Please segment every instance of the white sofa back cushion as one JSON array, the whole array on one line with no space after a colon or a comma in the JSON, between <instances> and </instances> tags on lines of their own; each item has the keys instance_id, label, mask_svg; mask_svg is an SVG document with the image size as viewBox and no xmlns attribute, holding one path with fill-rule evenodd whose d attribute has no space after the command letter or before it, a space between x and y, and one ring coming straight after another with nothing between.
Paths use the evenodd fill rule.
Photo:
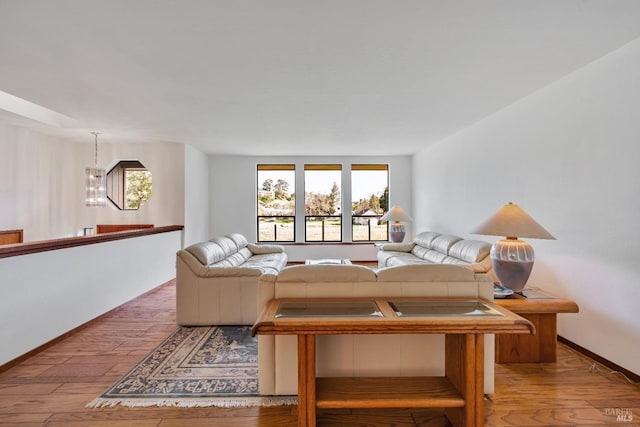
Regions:
<instances>
[{"instance_id":1,"label":"white sofa back cushion","mask_svg":"<svg viewBox=\"0 0 640 427\"><path fill-rule=\"evenodd\" d=\"M447 255L449 250L453 244L463 239L461 237L453 235L440 235L433 239L433 240L430 244L433 249L443 254Z\"/></svg>"},{"instance_id":2,"label":"white sofa back cushion","mask_svg":"<svg viewBox=\"0 0 640 427\"><path fill-rule=\"evenodd\" d=\"M287 267L279 272L277 279L279 283L293 282L298 283L321 282L331 283L338 282L351 282L355 281L360 282L376 282L376 274L373 270L363 266L357 265L296 265Z\"/></svg>"},{"instance_id":3,"label":"white sofa back cushion","mask_svg":"<svg viewBox=\"0 0 640 427\"><path fill-rule=\"evenodd\" d=\"M202 265L207 266L213 264L222 260L226 258L224 250L216 243L207 241L209 242L204 242L196 243L184 249L194 256Z\"/></svg>"},{"instance_id":4,"label":"white sofa back cushion","mask_svg":"<svg viewBox=\"0 0 640 427\"><path fill-rule=\"evenodd\" d=\"M476 263L481 261L489 255L491 247L490 243L478 240L460 240L451 246L448 251L449 256L460 259L469 263Z\"/></svg>"},{"instance_id":5,"label":"white sofa back cushion","mask_svg":"<svg viewBox=\"0 0 640 427\"><path fill-rule=\"evenodd\" d=\"M388 267L377 270L377 282L419 282L423 283L428 282L468 282L476 280L475 274L471 269L465 268L460 268L460 266L443 264L417 264L413 265L406 265L401 268L395 267Z\"/></svg>"},{"instance_id":6,"label":"white sofa back cushion","mask_svg":"<svg viewBox=\"0 0 640 427\"><path fill-rule=\"evenodd\" d=\"M225 258L237 252L238 250L236 243L228 237L215 237L209 240L209 241L217 244L224 252Z\"/></svg>"},{"instance_id":7,"label":"white sofa back cushion","mask_svg":"<svg viewBox=\"0 0 640 427\"><path fill-rule=\"evenodd\" d=\"M431 242L437 237L441 235L441 233L428 231L418 234L414 239L414 243L425 248L429 249L433 249L433 246L431 246Z\"/></svg>"},{"instance_id":8,"label":"white sofa back cushion","mask_svg":"<svg viewBox=\"0 0 640 427\"><path fill-rule=\"evenodd\" d=\"M240 250L248 245L248 241L245 236L239 233L231 233L226 235L226 237L227 237L233 241L236 245L238 250Z\"/></svg>"}]
</instances>

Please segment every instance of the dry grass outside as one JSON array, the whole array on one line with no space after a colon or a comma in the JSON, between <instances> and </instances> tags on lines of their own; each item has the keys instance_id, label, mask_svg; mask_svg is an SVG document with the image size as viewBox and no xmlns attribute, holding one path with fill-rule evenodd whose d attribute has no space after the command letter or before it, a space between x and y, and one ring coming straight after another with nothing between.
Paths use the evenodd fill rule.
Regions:
<instances>
[{"instance_id":1,"label":"dry grass outside","mask_svg":"<svg viewBox=\"0 0 640 427\"><path fill-rule=\"evenodd\" d=\"M326 220L310 220L308 219L306 223L305 232L305 241L315 241L319 242L328 241L340 242L342 240L341 225L341 221L332 219Z\"/></svg>"},{"instance_id":2,"label":"dry grass outside","mask_svg":"<svg viewBox=\"0 0 640 427\"><path fill-rule=\"evenodd\" d=\"M306 224L305 233L305 240L312 242L338 242L342 241L341 230L341 221L332 219L328 220L308 220ZM294 222L287 220L281 220L277 219L274 221L260 221L258 231L258 240L264 242L295 242L295 227ZM352 241L356 242L377 241L388 241L387 225L372 225L352 224ZM323 227L324 229L324 240L323 237Z\"/></svg>"},{"instance_id":3,"label":"dry grass outside","mask_svg":"<svg viewBox=\"0 0 640 427\"><path fill-rule=\"evenodd\" d=\"M352 234L353 232L352 241L388 241L387 225L375 225L370 227L370 231L371 235L369 237L369 226L365 225L360 225L354 224L352 227Z\"/></svg>"},{"instance_id":4,"label":"dry grass outside","mask_svg":"<svg viewBox=\"0 0 640 427\"><path fill-rule=\"evenodd\" d=\"M285 222L284 221L266 222L261 221L259 224L258 235L258 240L265 242L274 242L278 241L285 242L291 242L295 241L295 230L294 223L289 221Z\"/></svg>"}]
</instances>

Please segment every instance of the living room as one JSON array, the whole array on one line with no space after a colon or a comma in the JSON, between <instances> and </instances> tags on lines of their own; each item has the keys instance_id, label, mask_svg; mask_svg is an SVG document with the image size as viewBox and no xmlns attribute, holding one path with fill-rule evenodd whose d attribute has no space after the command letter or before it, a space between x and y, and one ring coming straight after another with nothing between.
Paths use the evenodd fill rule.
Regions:
<instances>
[{"instance_id":1,"label":"living room","mask_svg":"<svg viewBox=\"0 0 640 427\"><path fill-rule=\"evenodd\" d=\"M634 257L640 252L640 230L635 217L640 205L638 182L640 88L636 79L640 65L640 7L634 2L562 2L563 6L508 6L506 1L495 4L494 14L529 30L497 33L502 39L511 35L519 41L498 51L482 50L478 58L470 54L481 48L466 38L470 63L442 73L452 77L441 84L458 88L445 94L456 102L428 108L414 100L428 74L423 63L419 73L402 72L414 62L398 53L398 66L385 69L394 79L371 78L366 88L355 85L367 62L346 70L355 89L343 98L324 99L327 109L340 105L339 112L312 117L295 98L311 91L297 73L286 74L293 80L282 100L298 107L290 109L295 125L247 119L267 112L264 98L253 99L235 119L221 113L238 105L217 105L200 113L212 119L220 113L221 128L246 128L252 131L227 141L209 133L217 151L208 153L206 142L184 132L176 139L168 128L129 137L125 128L144 125L143 105L126 120L110 104L100 110L103 91L93 98L91 89L115 74L128 83L124 70L114 69L97 52L82 73L96 81L54 89L43 75L62 73L56 60L35 61L48 47L35 27L19 30L27 22L41 23L51 35L56 28L55 22L74 22L92 16L87 9L75 19L67 9L48 11L42 1L35 10L2 1L2 40L9 40L0 51L7 60L0 73L5 92L82 119L79 127L68 129L43 124L3 110L0 120L0 163L1 229L24 228L26 241L78 236L82 228L101 223L152 223L156 225L184 225L184 233L167 243L164 267L153 264L139 273L146 277L144 286L110 301L113 307L172 278L176 249L215 236L237 231L255 241L255 165L259 163L384 163L390 165L390 200L406 209L414 220L407 224L409 237L428 229L491 241L494 237L471 235L473 229L506 202L516 202L555 236L557 240L531 240L537 257L529 283L578 302L580 314L559 317L559 335L634 373L640 374L637 345L640 341L640 322L635 305L640 296L640 270ZM154 173L154 195L139 212L84 207L84 168L94 162L93 130L101 130L98 160L103 167L117 159L139 159ZM27 273L29 266L15 257L0 259L2 295L28 299L22 289L49 281L57 286L69 271L55 269L56 260L41 264L55 270ZM112 278L96 278L94 272L106 270L81 257L63 265L76 271L74 281L96 281L96 288L108 286ZM56 336L39 337L1 359L2 364L80 324L63 322ZM371 18L378 25L391 25L391 33L409 25L403 19L386 21L395 6L390 3ZM324 82L331 81L333 67L351 63L343 50L334 57L325 53ZM356 105L374 101L358 94L368 91L386 99L365 115L356 115ZM115 104L125 104L142 95L132 84L120 88ZM14 323L15 307L6 297L1 304L0 319L5 325ZM549 15L562 16L566 25L547 22L549 34L540 35L535 21ZM419 123L445 110L451 114L436 116L443 128L429 131ZM414 84L395 96L394 85L410 76ZM107 31L97 46L109 45L109 35L118 49L123 43ZM3 343L16 340L15 332L2 328ZM97 308L85 314L85 322L110 308ZM366 35L347 46L365 50ZM271 91L281 93L285 79L272 82ZM343 14L345 21L359 15L351 6ZM242 140L259 139L258 145L242 149ZM412 151L401 151L399 142L413 142ZM77 67L83 55L69 53ZM106 249L102 256L116 256L117 249ZM472 9L492 24L491 15ZM165 111L158 121L169 121L171 114ZM43 16L50 12L57 15L49 23ZM17 290L6 278L15 279L21 286ZM82 107L69 106L85 96ZM91 51L79 41L78 51ZM457 116L444 108L460 108ZM347 129L350 119L360 124ZM339 36L352 33L340 27ZM360 3L360 11L373 11ZM525 40L538 40L527 48ZM36 334L29 326L23 334ZM384 46L384 37L373 38ZM482 99L482 108L471 108ZM40 20L27 19L34 12ZM415 31L422 26L410 21ZM170 90L161 82L159 90ZM444 126L455 118L455 126ZM443 30L441 38L452 36Z\"/></svg>"}]
</instances>

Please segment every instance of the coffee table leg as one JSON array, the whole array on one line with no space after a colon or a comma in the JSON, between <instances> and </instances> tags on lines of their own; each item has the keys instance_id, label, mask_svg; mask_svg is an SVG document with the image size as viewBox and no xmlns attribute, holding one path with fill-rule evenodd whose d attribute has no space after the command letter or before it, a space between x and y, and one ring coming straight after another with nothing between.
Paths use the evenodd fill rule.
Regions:
<instances>
[{"instance_id":1,"label":"coffee table leg","mask_svg":"<svg viewBox=\"0 0 640 427\"><path fill-rule=\"evenodd\" d=\"M466 401L465 408L446 408L445 413L453 426L482 426L484 421L484 404L483 400L484 394L484 336L480 334L450 334L445 336L445 375Z\"/></svg>"},{"instance_id":2,"label":"coffee table leg","mask_svg":"<svg viewBox=\"0 0 640 427\"><path fill-rule=\"evenodd\" d=\"M298 426L303 427L316 427L316 375L315 352L315 335L298 335Z\"/></svg>"}]
</instances>

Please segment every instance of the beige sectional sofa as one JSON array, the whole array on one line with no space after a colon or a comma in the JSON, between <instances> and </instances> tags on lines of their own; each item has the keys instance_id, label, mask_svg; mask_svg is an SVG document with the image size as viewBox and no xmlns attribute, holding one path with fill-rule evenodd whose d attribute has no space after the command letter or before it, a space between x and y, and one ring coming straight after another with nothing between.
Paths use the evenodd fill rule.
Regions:
<instances>
[{"instance_id":1,"label":"beige sectional sofa","mask_svg":"<svg viewBox=\"0 0 640 427\"><path fill-rule=\"evenodd\" d=\"M379 268L402 265L427 264L441 264L462 265L475 272L488 274L494 282L498 282L493 271L490 256L491 243L478 240L466 239L457 236L428 231L415 236L414 241L409 243L389 243L380 247L377 256Z\"/></svg>"},{"instance_id":2,"label":"beige sectional sofa","mask_svg":"<svg viewBox=\"0 0 640 427\"><path fill-rule=\"evenodd\" d=\"M493 299L493 284L489 277L461 266L437 264L416 264L374 270L358 265L304 265L287 267L276 274L266 274L260 277L258 307L262 308L271 298L366 297L422 296L429 297L463 297ZM317 366L318 376L375 376L444 375L444 335L328 335L317 337ZM259 340L259 381L260 393L266 395L288 395L297 393L297 342L295 336L274 336L260 335ZM485 341L485 393L494 392L494 336L488 335Z\"/></svg>"},{"instance_id":3,"label":"beige sectional sofa","mask_svg":"<svg viewBox=\"0 0 640 427\"><path fill-rule=\"evenodd\" d=\"M222 237L216 237L206 242L197 243L177 252L176 261L176 296L177 324L182 325L252 325L257 317L257 305L258 285L260 278L263 274L275 275L287 265L287 256L282 246L274 245L258 245L249 243L243 235L235 233Z\"/></svg>"}]
</instances>

